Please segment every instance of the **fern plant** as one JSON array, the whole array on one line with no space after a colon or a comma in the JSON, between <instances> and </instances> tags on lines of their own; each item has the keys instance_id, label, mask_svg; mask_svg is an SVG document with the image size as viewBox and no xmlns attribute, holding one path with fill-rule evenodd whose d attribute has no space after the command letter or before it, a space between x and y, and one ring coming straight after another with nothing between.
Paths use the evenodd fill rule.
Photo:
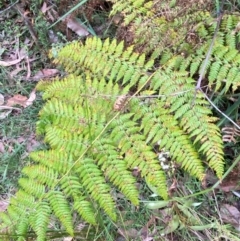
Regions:
<instances>
[{"instance_id":1,"label":"fern plant","mask_svg":"<svg viewBox=\"0 0 240 241\"><path fill-rule=\"evenodd\" d=\"M110 192L113 186L120 190L134 205L139 205L138 192L135 185L136 181L131 172L134 167L138 167L142 176L150 185L155 187L159 195L164 199L168 199L166 180L165 175L158 160L157 145L170 151L171 157L185 170L200 180L204 179L204 157L220 179L223 172L223 161L222 142L219 130L214 123L216 118L212 117L208 104L201 93L197 93L194 105L190 104L195 94L193 90L195 82L187 71L174 70L171 64L152 71L153 61L146 61L145 56L133 52L132 46L124 50L122 42L117 44L116 40L110 42L107 38L104 42L96 38L88 38L85 44L74 42L59 50L54 50L52 54L55 63L63 66L65 70L71 74L62 80L58 79L51 83L42 82L38 83L38 89L44 91L43 99L48 100L40 113L40 118L37 124L37 133L45 136L45 140L50 146L49 150L33 152L31 156L35 163L22 169L24 175L19 181L20 189L16 197L12 198L7 213L1 213L2 227L15 230L16 234L23 238L31 228L37 235L39 240L44 240L48 224L53 214L59 219L64 228L70 235L74 236L74 227L71 215L76 212L89 223L96 224L97 220L96 211L97 205L114 220L116 220L115 202ZM147 98L157 94L165 96L161 98Z\"/></svg>"},{"instance_id":2,"label":"fern plant","mask_svg":"<svg viewBox=\"0 0 240 241\"><path fill-rule=\"evenodd\" d=\"M132 43L137 50L146 53L151 54L155 57L159 56L161 52L167 48L176 51L192 51L193 47L197 44L199 40L194 33L194 29L200 24L208 19L214 20L206 9L210 7L213 2L208 0L203 2L195 1L184 2L180 1L168 0L160 1L156 0L152 1L123 1L107 0L114 3L111 15L115 15L117 13L122 15L123 19L122 24L118 25L119 32L118 37L125 40ZM129 30L125 34L126 28Z\"/></svg>"},{"instance_id":3,"label":"fern plant","mask_svg":"<svg viewBox=\"0 0 240 241\"><path fill-rule=\"evenodd\" d=\"M207 21L214 18L209 16L206 21L197 25L195 31L201 41L193 46L198 46L197 52L178 55L172 49L158 52L157 56L149 58L134 51L134 45L124 49L124 42L88 38L85 43L73 42L60 49L53 49L50 55L56 65L60 65L69 75L63 79L57 78L53 81L39 83L37 89L44 92L43 97L47 101L41 111L37 125L37 133L44 136L49 149L30 153L33 163L22 170L23 176L19 181L20 189L11 200L7 212L0 213L1 221L1 229L17 235L23 241L29 231L35 232L38 240L45 240L48 226L54 216L58 219L62 229L74 236L73 214L77 213L83 219L92 224L98 223L99 208L113 220L117 218L116 204L111 192L113 188L118 189L133 205L139 205L138 191L135 185L136 181L131 169L137 167L146 183L155 187L157 193L164 199L168 199L168 192L166 178L158 159L158 152L163 149L168 150L172 159L185 171L203 181L206 164L216 172L217 176L221 179L224 169L223 146L220 132L215 123L217 119L212 114L211 109L202 92L195 88L196 82L195 77L199 72L210 43L208 37L214 30L214 25ZM232 87L233 92L238 86L237 67L239 62L238 43L238 34L235 17L228 16L224 19L205 74L210 86L214 86L216 90L223 88L227 91ZM131 3L129 6L150 16L153 6L151 1L125 1ZM113 4L113 11L119 9L119 4L126 15L136 14L125 6L124 0ZM135 15L129 17L127 25ZM163 21L166 27L168 21ZM234 65L233 70L228 67Z\"/></svg>"}]
</instances>

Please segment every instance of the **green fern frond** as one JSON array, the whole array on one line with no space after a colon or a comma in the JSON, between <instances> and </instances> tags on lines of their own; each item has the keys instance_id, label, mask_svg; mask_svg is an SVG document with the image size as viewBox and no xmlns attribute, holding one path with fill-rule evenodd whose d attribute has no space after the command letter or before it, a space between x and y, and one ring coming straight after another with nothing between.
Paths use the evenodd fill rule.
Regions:
<instances>
[{"instance_id":1,"label":"green fern frond","mask_svg":"<svg viewBox=\"0 0 240 241\"><path fill-rule=\"evenodd\" d=\"M35 197L41 198L45 192L45 186L42 184L33 179L26 178L22 178L20 179L19 180L19 184L24 191L29 194L34 196Z\"/></svg>"},{"instance_id":2,"label":"green fern frond","mask_svg":"<svg viewBox=\"0 0 240 241\"><path fill-rule=\"evenodd\" d=\"M160 195L165 199L167 198L166 185L166 181L165 176L158 162L156 153L154 153L151 147L146 144L144 138L140 133L141 127L137 125L137 122L130 121L129 118L134 115L131 113L122 115L110 124L113 130L109 138L114 141L117 145L121 153L125 155L124 161L126 162L127 167L132 169L137 166L141 172L143 177L145 177L151 185L158 187L157 189ZM133 197L136 196L135 191L136 193L133 183L131 183L131 190L129 187L125 187L127 193L133 193ZM139 203L134 201L133 203ZM129 199L132 200L132 198Z\"/></svg>"},{"instance_id":3,"label":"green fern frond","mask_svg":"<svg viewBox=\"0 0 240 241\"><path fill-rule=\"evenodd\" d=\"M62 151L56 150L51 150L47 151L43 151L33 152L29 156L36 162L40 163L45 166L58 172L63 174L67 172L70 169L74 162L73 156L71 153L67 153Z\"/></svg>"},{"instance_id":4,"label":"green fern frond","mask_svg":"<svg viewBox=\"0 0 240 241\"><path fill-rule=\"evenodd\" d=\"M96 38L89 38L84 46L77 42L74 42L68 45L59 52L57 57L54 61L56 64L61 63L66 70L71 73L79 75L79 64L84 68L89 70L90 77L94 76L97 73L101 74L104 78L106 77L112 80L120 79L119 75L119 71L122 71L122 67L126 72L121 82L124 84L128 82L129 86L132 86L137 83L141 76L143 71L152 67L154 61L150 61L144 64L145 56L132 52L133 48L130 47L123 51L123 43L116 44L116 39L110 44L104 44L110 42L107 38L102 45L100 39ZM81 53L78 57L75 53ZM104 64L108 62L108 65ZM131 76L134 75L134 78Z\"/></svg>"},{"instance_id":5,"label":"green fern frond","mask_svg":"<svg viewBox=\"0 0 240 241\"><path fill-rule=\"evenodd\" d=\"M105 174L108 179L117 187L118 187L121 192L135 205L139 204L138 196L138 192L135 185L136 180L133 177L130 171L127 170L128 167L126 161L119 155L119 151L117 149L110 140L106 140L104 139L95 143L93 148L95 148L97 152L95 157L97 161L97 164L100 165L102 170ZM111 134L115 134L114 129ZM121 173L121 175L118 174Z\"/></svg>"},{"instance_id":6,"label":"green fern frond","mask_svg":"<svg viewBox=\"0 0 240 241\"><path fill-rule=\"evenodd\" d=\"M55 184L58 179L58 174L52 169L45 167L47 166L41 165L31 165L33 166L28 166L23 168L22 173L26 175L31 179L37 180L40 184L47 185L51 184L49 185L50 188L55 186Z\"/></svg>"},{"instance_id":7,"label":"green fern frond","mask_svg":"<svg viewBox=\"0 0 240 241\"><path fill-rule=\"evenodd\" d=\"M92 198L98 202L100 207L102 207L107 214L114 220L116 220L115 209L114 201L113 200L109 192L110 192L110 186L106 183L102 173L92 159L88 158L88 159L81 160L81 162L79 162L79 166L76 171L79 174L82 184L88 191L92 197Z\"/></svg>"},{"instance_id":8,"label":"green fern frond","mask_svg":"<svg viewBox=\"0 0 240 241\"><path fill-rule=\"evenodd\" d=\"M120 12L126 15L125 19L124 20L125 25L127 25L131 22L138 16L145 14L145 15L149 15L149 13L151 13L150 9L152 8L153 2L154 1L136 0L131 0L127 1L121 0L118 1L114 0L107 0L114 3L113 7L111 11L110 15L114 15L119 12Z\"/></svg>"},{"instance_id":9,"label":"green fern frond","mask_svg":"<svg viewBox=\"0 0 240 241\"><path fill-rule=\"evenodd\" d=\"M55 216L70 235L74 236L74 228L72 216L76 213L84 220L93 224L97 224L97 216L103 211L115 221L117 217L114 198L111 193L112 188L116 188L135 205L139 205L139 192L135 185L136 181L132 174L133 168L137 167L143 180L156 188L158 194L164 199L168 199L168 193L165 173L162 169L158 159L158 149L164 149L170 152L170 157L180 165L182 169L201 180L204 176L204 159L220 179L223 173L223 145L218 127L214 123L216 121L203 94L196 90L194 77L199 73L209 45L208 40L193 54L185 55L165 54L155 62L155 69L153 70L154 61L146 59L144 54L135 53L132 46L124 50L124 44L108 40L102 41L97 38L88 38L85 44L78 42L71 43L53 53L55 63L60 65L70 74L61 80L57 79L49 84L39 83L39 88L44 90L43 99L48 100L40 112L40 116L37 125L37 133L45 136L45 141L49 146L49 150L33 152L31 157L35 163L23 169L23 176L19 181L20 189L14 198L12 198L6 215L2 215L4 222L16 226L19 220L22 220L17 232L24 236L28 231L27 226L37 234L39 240L45 240L47 228L51 216ZM218 90L223 84L223 78L229 77L231 84L225 84L226 92L232 84L235 89L237 85L237 65L240 59L238 53L230 47L217 42L215 46L205 75ZM131 2L130 7L138 7L144 5L143 1ZM216 52L222 45L225 49L220 53ZM227 67L233 63L233 70Z\"/></svg>"},{"instance_id":10,"label":"green fern frond","mask_svg":"<svg viewBox=\"0 0 240 241\"><path fill-rule=\"evenodd\" d=\"M148 113L145 111L143 111L142 116L142 127L147 138L147 140L153 144L160 141L160 148L162 149L164 148L170 151L173 159L182 165L182 167L194 176L198 177L201 181L204 175L204 169L202 163L192 145L190 141L182 130L178 126L177 122L167 109L164 108L164 103L160 102L154 104L148 108Z\"/></svg>"},{"instance_id":11,"label":"green fern frond","mask_svg":"<svg viewBox=\"0 0 240 241\"><path fill-rule=\"evenodd\" d=\"M49 221L50 221L51 209L48 203L44 201L38 203L36 207L35 212L31 220L34 224L32 224L33 230L36 232L37 238L38 241L42 241L46 240L46 231L48 227Z\"/></svg>"},{"instance_id":12,"label":"green fern frond","mask_svg":"<svg viewBox=\"0 0 240 241\"><path fill-rule=\"evenodd\" d=\"M195 89L194 80L188 77L186 72L182 72L178 73L170 72L167 74L163 74L162 72L158 72L153 78L152 81L154 88L159 89L159 95L165 94L170 96L164 102L170 104L170 111L174 116L175 120L179 121L179 126L189 135L191 139L194 139L194 145L197 143L203 147L199 149L199 152L205 155L212 168L217 172L219 179L223 172L224 163L223 159L222 142L219 130L213 123L213 119L208 115L212 115L210 109L205 107L209 104L200 93L195 94L194 91L188 91ZM178 92L183 93L178 95L170 95ZM212 163L217 164L213 166Z\"/></svg>"},{"instance_id":13,"label":"green fern frond","mask_svg":"<svg viewBox=\"0 0 240 241\"><path fill-rule=\"evenodd\" d=\"M68 202L64 196L62 192L58 191L50 191L47 196L47 198L52 209L54 213L59 219L68 233L72 236L74 236L74 229L72 221L71 210ZM43 206L42 209L45 209L45 212L44 211L42 215L41 213L41 219L42 219L43 214L45 220L41 220L42 223L44 225L48 217L48 209L46 209Z\"/></svg>"},{"instance_id":14,"label":"green fern frond","mask_svg":"<svg viewBox=\"0 0 240 241\"><path fill-rule=\"evenodd\" d=\"M74 204L73 208L78 212L81 217L89 223L94 225L97 224L96 217L95 219L96 213L91 203L87 201L83 200L74 200Z\"/></svg>"}]
</instances>

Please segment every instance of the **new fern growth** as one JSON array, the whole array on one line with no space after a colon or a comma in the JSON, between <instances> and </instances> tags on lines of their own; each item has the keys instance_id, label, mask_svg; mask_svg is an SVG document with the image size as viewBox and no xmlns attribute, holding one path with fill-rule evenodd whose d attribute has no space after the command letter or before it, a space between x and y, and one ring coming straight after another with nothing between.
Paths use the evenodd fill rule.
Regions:
<instances>
[{"instance_id":1,"label":"new fern growth","mask_svg":"<svg viewBox=\"0 0 240 241\"><path fill-rule=\"evenodd\" d=\"M58 79L51 83L42 82L38 83L38 89L44 91L43 99L48 100L41 111L37 127L38 134L45 135L45 142L51 146L49 150L33 152L31 156L35 163L22 169L24 176L19 181L20 189L15 197L11 199L10 205L6 213L1 213L2 222L2 228L14 227L15 233L23 238L31 228L37 235L39 240L44 240L48 224L53 214L59 219L63 227L70 235L74 236L74 226L71 215L76 212L86 221L93 224L97 223L96 211L98 206L115 221L116 219L115 201L111 195L111 190L114 186L119 190L135 205L139 205L138 192L135 185L136 180L131 171L135 166L139 169L146 182L155 187L159 195L164 199L168 198L165 174L160 165L156 148L169 150L172 159L179 163L183 169L200 180L204 179L204 170L203 159L207 160L211 168L215 171L220 179L223 172L223 161L222 142L219 130L214 123L215 119L212 115L208 104L201 93L194 93L194 86L195 82L187 71L176 68L176 61L172 61L152 72L153 61L146 61L145 56L133 52L132 46L124 50L122 42L118 44L114 39L111 43L108 39L103 42L97 38L88 38L85 44L74 42L57 51L53 51L54 62L60 65L71 74L62 80ZM150 98L152 95L159 95L159 98Z\"/></svg>"}]
</instances>

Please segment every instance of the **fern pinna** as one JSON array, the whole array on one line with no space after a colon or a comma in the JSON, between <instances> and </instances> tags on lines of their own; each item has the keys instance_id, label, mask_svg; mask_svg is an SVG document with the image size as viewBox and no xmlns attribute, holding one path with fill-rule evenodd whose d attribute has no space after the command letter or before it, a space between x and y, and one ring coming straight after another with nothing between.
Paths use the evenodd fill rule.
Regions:
<instances>
[{"instance_id":1,"label":"fern pinna","mask_svg":"<svg viewBox=\"0 0 240 241\"><path fill-rule=\"evenodd\" d=\"M108 39L103 42L97 38L88 38L85 44L74 42L58 50L51 51L55 63L61 65L70 74L62 80L58 79L52 82L42 82L38 83L38 89L44 91L43 99L49 100L41 110L37 128L38 134L45 135L45 142L49 144L50 149L31 153L31 157L35 163L23 169L23 177L19 180L20 188L15 197L11 199L7 212L0 214L3 221L0 228L5 228L9 232L13 231L22 239L30 229L35 232L39 240L44 240L48 225L53 215L57 217L64 228L70 235L74 236L74 226L72 216L74 212L78 213L83 219L92 224L97 224L96 211L99 207L114 220L116 220L115 200L111 195L111 188L116 187L135 205L139 205L138 192L131 170L136 166L147 183L155 187L159 195L164 199L168 198L165 174L159 163L157 149L168 149L172 159L179 163L183 169L200 180L204 179L204 169L203 160L207 161L212 169L216 171L218 177L221 178L224 164L223 159L222 142L219 130L214 123L215 119L212 115L208 103L200 92L195 93L194 88L195 82L187 71L180 68L175 68L171 63L177 64L172 58L168 65L164 65L153 71L153 61L146 61L145 56L134 52L132 46L124 50L122 42L118 44L114 39L111 43ZM159 98L150 98L157 95Z\"/></svg>"}]
</instances>

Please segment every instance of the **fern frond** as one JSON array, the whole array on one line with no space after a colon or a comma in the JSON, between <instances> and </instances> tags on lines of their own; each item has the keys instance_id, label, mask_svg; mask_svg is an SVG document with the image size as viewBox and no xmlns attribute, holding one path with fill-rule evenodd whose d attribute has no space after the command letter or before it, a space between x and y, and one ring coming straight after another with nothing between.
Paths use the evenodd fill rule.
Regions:
<instances>
[{"instance_id":1,"label":"fern frond","mask_svg":"<svg viewBox=\"0 0 240 241\"><path fill-rule=\"evenodd\" d=\"M124 20L124 23L127 25L131 22L138 16L149 13L151 11L148 11L152 8L153 2L153 1L138 0L131 0L127 1L121 0L118 1L114 0L107 0L113 2L114 4L112 9L110 15L113 15L119 12L124 13L126 16Z\"/></svg>"},{"instance_id":2,"label":"fern frond","mask_svg":"<svg viewBox=\"0 0 240 241\"><path fill-rule=\"evenodd\" d=\"M152 67L154 61L149 61L147 65L144 64L145 56L133 52L133 48L130 47L123 51L123 43L116 44L116 39L109 45L109 39L105 40L102 44L99 44L100 39L94 38L88 38L84 46L79 43L75 42L68 45L64 48L58 52L58 56L54 61L56 64L61 63L66 70L71 73L79 75L79 69L78 65L82 65L82 66L90 71L89 75L95 75L95 73L102 74L102 77L107 77L111 80L118 80L124 84L130 81L129 86L136 84L142 75L143 70L145 70L146 65L148 69ZM119 72L124 68L126 72L122 80L119 79ZM75 54L80 52L79 56ZM107 65L106 64L107 62L112 63ZM75 61L73 65L73 60ZM134 75L134 78L131 76Z\"/></svg>"},{"instance_id":3,"label":"fern frond","mask_svg":"<svg viewBox=\"0 0 240 241\"><path fill-rule=\"evenodd\" d=\"M47 151L44 151L32 152L30 155L33 161L40 163L47 167L56 171L59 173L65 173L70 169L74 162L74 161L73 157L71 153L62 152L58 150L51 150Z\"/></svg>"},{"instance_id":4,"label":"fern frond","mask_svg":"<svg viewBox=\"0 0 240 241\"><path fill-rule=\"evenodd\" d=\"M88 159L81 160L81 162L79 162L79 166L76 171L79 175L81 179L82 184L90 194L94 200L98 202L100 207L103 208L106 213L114 220L116 220L115 207L114 202L109 192L110 190L110 186L106 183L102 173L92 159L88 158Z\"/></svg>"},{"instance_id":5,"label":"fern frond","mask_svg":"<svg viewBox=\"0 0 240 241\"><path fill-rule=\"evenodd\" d=\"M74 200L74 204L73 208L78 212L81 217L89 223L94 225L97 224L96 217L95 219L96 213L91 203L85 200Z\"/></svg>"},{"instance_id":6,"label":"fern frond","mask_svg":"<svg viewBox=\"0 0 240 241\"><path fill-rule=\"evenodd\" d=\"M172 53L168 56L165 54L155 62L151 60L146 60L146 55L133 52L133 45L124 50L124 44L108 40L102 41L97 38L88 38L85 44L78 42L71 43L53 53L55 63L60 65L70 74L61 80L57 78L53 83L45 85L41 82L37 88L44 89L43 99L48 100L41 110L36 132L45 136L45 141L49 146L49 150L33 152L31 157L35 163L23 169L23 177L19 180L20 190L12 200L6 215L2 215L8 224L22 220L18 232L25 236L27 226L37 234L39 240L44 240L46 231L51 215L55 215L66 231L72 236L74 235L73 215L77 213L87 222L96 224L98 213L104 212L115 221L117 217L114 199L111 194L111 188L116 188L135 205L139 204L139 193L135 185L136 180L132 175L132 169L138 167L142 178L148 183L156 188L158 194L164 199L168 198L166 175L159 162L156 147L169 151L171 158L192 175L202 180L204 176L204 159L221 179L223 172L223 145L218 127L213 123L216 121L203 94L196 90L194 77L201 72L202 64L209 47L209 39L205 41L194 54L178 55ZM223 80L229 77L230 81L225 85L226 91L232 86L237 89L239 54L226 44L224 32L214 48L205 75L210 80L209 84L218 89L224 85ZM144 12L152 4L131 0L129 8L137 8ZM167 21L160 17L156 20L166 28ZM208 18L204 24L206 31L212 31L208 26ZM117 4L125 7L124 2L120 0ZM173 23L174 29L173 36L178 25ZM218 53L218 49L224 46L223 50ZM233 69L228 68L233 64Z\"/></svg>"},{"instance_id":7,"label":"fern frond","mask_svg":"<svg viewBox=\"0 0 240 241\"><path fill-rule=\"evenodd\" d=\"M74 236L74 228L72 222L71 211L68 202L64 196L62 192L58 191L50 191L47 196L47 198L54 213L59 219L68 233L72 236ZM42 208L44 212L41 216L40 218L41 220L40 221L44 227L46 221L48 217L48 209L45 209L43 205L41 208ZM42 219L42 215L44 215L44 220Z\"/></svg>"},{"instance_id":8,"label":"fern frond","mask_svg":"<svg viewBox=\"0 0 240 241\"><path fill-rule=\"evenodd\" d=\"M166 185L165 176L158 162L156 154L153 152L151 146L146 145L143 137L140 133L140 127L134 122L128 119L134 114L130 113L121 116L111 123L113 130L111 134L111 138L117 145L121 153L125 154L124 160L129 168L133 169L134 167L138 167L141 172L142 176L146 178L151 185L158 187L157 189L160 195L165 199L167 198ZM135 189L132 187L133 191Z\"/></svg>"},{"instance_id":9,"label":"fern frond","mask_svg":"<svg viewBox=\"0 0 240 241\"><path fill-rule=\"evenodd\" d=\"M96 142L96 143L93 148L96 148L97 155L96 153L96 158L98 165L100 165L102 170L105 174L108 179L117 187L121 190L121 191L134 205L138 205L139 203L138 196L138 192L135 185L136 180L135 180L130 171L127 170L127 164L125 160L119 155L119 151L115 148L110 140L107 140L103 139L103 140ZM114 134L115 133L113 129L112 134ZM121 175L117 174L121 173Z\"/></svg>"},{"instance_id":10,"label":"fern frond","mask_svg":"<svg viewBox=\"0 0 240 241\"><path fill-rule=\"evenodd\" d=\"M204 169L201 161L198 156L197 152L192 148L192 144L182 130L178 126L177 122L167 109L164 108L164 103L161 102L153 104L148 110L148 114L146 111L143 111L142 116L142 127L147 138L147 140L153 144L160 141L160 149L165 148L170 151L173 159L182 165L182 167L186 170L191 174L197 177L201 180L204 175Z\"/></svg>"},{"instance_id":11,"label":"fern frond","mask_svg":"<svg viewBox=\"0 0 240 241\"><path fill-rule=\"evenodd\" d=\"M33 179L26 178L23 178L19 179L19 184L23 190L32 195L39 198L42 197L45 192L45 186L41 184Z\"/></svg>"},{"instance_id":12,"label":"fern frond","mask_svg":"<svg viewBox=\"0 0 240 241\"><path fill-rule=\"evenodd\" d=\"M34 224L32 224L33 230L36 232L38 241L42 241L46 240L46 235L51 213L51 209L48 203L43 201L41 203L40 201L36 207L36 209L34 215L31 220ZM60 203L59 205L61 205Z\"/></svg>"},{"instance_id":13,"label":"fern frond","mask_svg":"<svg viewBox=\"0 0 240 241\"><path fill-rule=\"evenodd\" d=\"M23 168L22 173L26 175L31 179L33 179L37 181L41 184L45 185L49 185L50 183L50 188L55 186L58 179L58 175L54 170L42 165L31 165L33 166L28 166Z\"/></svg>"}]
</instances>

